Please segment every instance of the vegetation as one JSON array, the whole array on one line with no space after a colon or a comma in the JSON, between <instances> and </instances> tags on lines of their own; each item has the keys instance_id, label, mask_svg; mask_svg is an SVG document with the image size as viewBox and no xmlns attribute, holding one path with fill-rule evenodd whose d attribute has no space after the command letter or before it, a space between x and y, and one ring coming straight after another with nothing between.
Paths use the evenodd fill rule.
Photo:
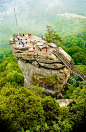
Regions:
<instances>
[{"instance_id":1,"label":"vegetation","mask_svg":"<svg viewBox=\"0 0 86 132\"><path fill-rule=\"evenodd\" d=\"M47 25L47 33L45 35L45 40L50 43L51 41L51 43L55 43L55 41L59 40L62 44L62 40L61 37L56 33L57 32L53 30L52 27Z\"/></svg>"},{"instance_id":2,"label":"vegetation","mask_svg":"<svg viewBox=\"0 0 86 132\"><path fill-rule=\"evenodd\" d=\"M76 0L69 0L68 2L65 0L61 0L60 3L56 3L56 0L52 1L45 1L33 0L33 2L30 0L26 0L23 4L23 0L21 3L17 4L20 1L16 0L13 5L12 0L1 0L0 9L0 127L3 132L61 132L71 132L86 131L86 83L84 80L83 82L79 81L73 86L66 86L65 90L62 94L64 99L69 98L74 99L68 106L62 107L57 103L56 99L49 97L42 98L43 89L37 86L33 87L30 89L24 88L24 77L18 65L16 58L12 56L12 52L8 41L14 33L17 34L17 29L15 19L15 15L13 11L14 4L16 9L19 27L19 33L22 34L23 32L26 34L30 32L35 35L40 36L43 34L45 34L45 38L48 42L55 43L62 47L68 54L70 54L73 59L72 62L74 62L75 66L86 74L86 19L77 17L74 18L70 17L61 16L61 14L68 12L74 13L80 15L86 16L86 12L85 10L86 4L85 0L80 1ZM53 86L56 82L56 75L50 75L49 80ZM47 33L45 33L46 28L47 24ZM9 10L11 13L6 14Z\"/></svg>"},{"instance_id":3,"label":"vegetation","mask_svg":"<svg viewBox=\"0 0 86 132\"><path fill-rule=\"evenodd\" d=\"M24 88L23 85L24 81L23 80L23 75L17 63L17 61L15 57L11 56L9 57L4 57L4 58L0 60L0 116L0 126L3 131L10 132L8 131L16 132L16 131L20 132L24 131L29 132L35 132L33 131L39 132L41 131L46 132L50 132L48 131L55 132L77 132L83 128L83 130L86 129L85 123L86 119L85 112L86 114L86 82L79 82L78 81L77 86L71 87L73 86L68 86L68 90L66 90L63 94L65 99L66 98L72 98L74 101L69 104L68 106L62 107L58 104L56 100L51 97L47 96L45 98L41 98L40 94L41 95L43 91L40 87L36 86L35 87L31 87L31 89ZM55 75L53 75L48 77L54 84L55 79Z\"/></svg>"}]
</instances>

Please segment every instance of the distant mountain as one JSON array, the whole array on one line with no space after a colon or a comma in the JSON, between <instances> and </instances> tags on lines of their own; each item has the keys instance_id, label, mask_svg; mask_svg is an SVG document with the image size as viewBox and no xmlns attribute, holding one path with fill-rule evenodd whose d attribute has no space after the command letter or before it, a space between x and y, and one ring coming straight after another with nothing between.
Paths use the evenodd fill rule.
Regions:
<instances>
[{"instance_id":1,"label":"distant mountain","mask_svg":"<svg viewBox=\"0 0 86 132\"><path fill-rule=\"evenodd\" d=\"M71 13L72 13L85 16L86 18L86 8L85 10L86 4L86 0L51 0L16 0L0 0L0 33L1 35L6 34L12 35L13 33L17 31L17 27L16 24L18 24L19 28L19 30L22 34L23 31L29 32L29 31L31 32L39 35L44 33L46 29L46 25L50 25L52 26L54 22L60 23L62 22L62 19L65 19L65 20L69 22L69 20L66 20L65 18L61 18L61 22L60 21L60 16L56 15L59 14L65 14L66 12ZM14 11L15 8L15 13ZM62 30L61 28L60 30ZM17 20L17 23L16 22Z\"/></svg>"}]
</instances>

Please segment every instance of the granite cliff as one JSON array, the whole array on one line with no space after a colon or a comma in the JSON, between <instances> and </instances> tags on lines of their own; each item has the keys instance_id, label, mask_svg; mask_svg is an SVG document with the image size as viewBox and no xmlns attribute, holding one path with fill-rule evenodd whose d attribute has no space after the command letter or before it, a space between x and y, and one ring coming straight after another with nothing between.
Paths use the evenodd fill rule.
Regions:
<instances>
[{"instance_id":1,"label":"granite cliff","mask_svg":"<svg viewBox=\"0 0 86 132\"><path fill-rule=\"evenodd\" d=\"M49 43L40 38L36 36L30 36L24 35L23 37L19 36L11 38L10 41L11 48L14 56L17 58L18 62L19 65L24 75L24 87L28 87L29 88L38 84L40 87L44 88L44 91L45 95L50 95L53 97L61 98L62 96L62 94L61 94L65 87L65 85L68 80L70 76L70 72L67 68L58 57L57 57L52 53L55 51L60 53L58 54L64 54L66 58L70 61L71 59L71 57L60 47L59 46L52 43Z\"/></svg>"}]
</instances>

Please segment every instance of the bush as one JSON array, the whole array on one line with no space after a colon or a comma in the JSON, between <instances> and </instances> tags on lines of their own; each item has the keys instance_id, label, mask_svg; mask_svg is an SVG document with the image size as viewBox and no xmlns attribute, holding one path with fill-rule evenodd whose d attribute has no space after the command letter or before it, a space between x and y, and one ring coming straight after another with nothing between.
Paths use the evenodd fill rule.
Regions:
<instances>
[{"instance_id":1,"label":"bush","mask_svg":"<svg viewBox=\"0 0 86 132\"><path fill-rule=\"evenodd\" d=\"M49 96L47 97L45 97L42 101L42 105L44 110L45 122L49 124L47 125L53 125L53 121L54 121L58 122L58 118L60 114L60 107L59 103L57 103L55 99L51 99L53 98Z\"/></svg>"},{"instance_id":2,"label":"bush","mask_svg":"<svg viewBox=\"0 0 86 132\"><path fill-rule=\"evenodd\" d=\"M3 87L1 91L0 98L0 112L2 121L6 120L5 121L5 122L8 126L8 128L10 132L14 132L19 131L17 130L23 127L27 131L30 126L34 126L38 124L42 124L44 121L44 115L43 115L44 113L43 108L41 104L41 101L36 97L38 96L34 96L29 90L25 88L21 88L17 89L13 88L10 84L10 87L7 85Z\"/></svg>"}]
</instances>

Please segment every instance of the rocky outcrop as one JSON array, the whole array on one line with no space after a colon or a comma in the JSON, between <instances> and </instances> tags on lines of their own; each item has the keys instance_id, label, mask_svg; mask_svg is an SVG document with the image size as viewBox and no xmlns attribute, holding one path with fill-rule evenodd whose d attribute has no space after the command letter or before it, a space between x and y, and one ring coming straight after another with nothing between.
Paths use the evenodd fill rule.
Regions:
<instances>
[{"instance_id":1,"label":"rocky outcrop","mask_svg":"<svg viewBox=\"0 0 86 132\"><path fill-rule=\"evenodd\" d=\"M51 43L52 44L49 44L45 41L40 38L36 37L37 36L32 36L32 38L29 38L26 36L22 38L22 40L24 43L24 47L22 47L22 44L18 44L18 40L19 41L17 38L13 39L10 40L10 44L13 52L13 55L18 59L18 63L24 75L24 87L28 87L29 88L38 84L40 87L44 88L44 94L47 95L51 95L53 97L61 98L62 96L62 94L61 94L65 87L66 81L67 83L69 76L70 78L70 72L67 68L53 53L54 50L57 50L61 47L56 47L56 45ZM27 41L29 42L25 44L25 39L29 40ZM70 58L70 57L66 52L66 56ZM19 35L19 39L21 40L21 38ZM41 49L41 51L39 47L42 46ZM46 49L48 50L46 53ZM17 45L16 43L17 41ZM34 46L33 44L34 42ZM35 46L35 50L34 48ZM62 49L61 50L62 52Z\"/></svg>"}]
</instances>

